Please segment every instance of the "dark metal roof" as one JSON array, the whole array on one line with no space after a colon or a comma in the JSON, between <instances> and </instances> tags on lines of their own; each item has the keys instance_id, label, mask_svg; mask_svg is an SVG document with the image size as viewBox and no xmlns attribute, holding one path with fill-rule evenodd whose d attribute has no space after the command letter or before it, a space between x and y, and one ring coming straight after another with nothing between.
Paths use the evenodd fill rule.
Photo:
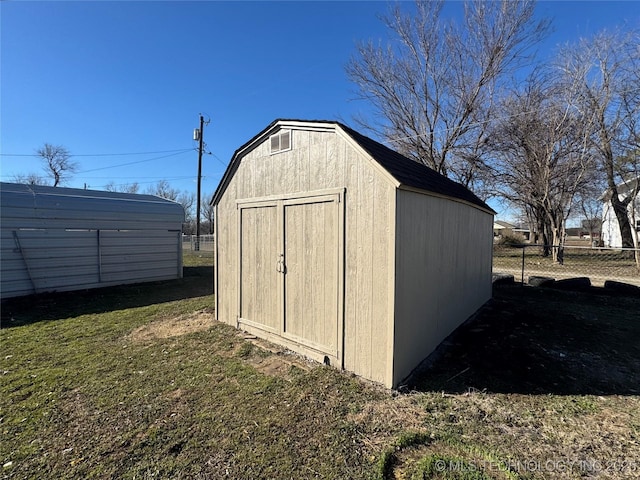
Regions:
<instances>
[{"instance_id":1,"label":"dark metal roof","mask_svg":"<svg viewBox=\"0 0 640 480\"><path fill-rule=\"evenodd\" d=\"M442 175L425 165L412 160L376 141L369 138L342 124L337 124L348 134L377 162L398 181L403 185L438 194L466 201L489 211L494 211L466 187Z\"/></svg>"},{"instance_id":2,"label":"dark metal roof","mask_svg":"<svg viewBox=\"0 0 640 480\"><path fill-rule=\"evenodd\" d=\"M424 165L414 161L376 141L367 137L339 122L323 120L317 120L309 121L293 119L277 119L249 141L236 150L228 167L212 199L212 203L217 203L237 167L238 154L258 138L266 133L280 122L300 122L314 124L336 125L348 135L366 152L392 176L402 185L427 192L465 201L488 211L493 212L491 208L466 187L444 176Z\"/></svg>"}]
</instances>

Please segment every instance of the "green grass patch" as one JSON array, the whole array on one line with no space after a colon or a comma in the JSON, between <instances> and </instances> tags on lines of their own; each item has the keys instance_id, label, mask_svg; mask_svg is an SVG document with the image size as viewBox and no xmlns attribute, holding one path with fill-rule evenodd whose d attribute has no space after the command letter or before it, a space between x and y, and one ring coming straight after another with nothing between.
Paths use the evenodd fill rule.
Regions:
<instances>
[{"instance_id":1,"label":"green grass patch","mask_svg":"<svg viewBox=\"0 0 640 480\"><path fill-rule=\"evenodd\" d=\"M412 480L433 479L471 480L491 480L491 477L486 474L474 464L467 461L460 457L437 454L432 454L420 460L417 465L416 471L411 477Z\"/></svg>"},{"instance_id":2,"label":"green grass patch","mask_svg":"<svg viewBox=\"0 0 640 480\"><path fill-rule=\"evenodd\" d=\"M210 250L193 251L189 249L183 249L183 267L212 267L214 263L214 252Z\"/></svg>"},{"instance_id":3,"label":"green grass patch","mask_svg":"<svg viewBox=\"0 0 640 480\"><path fill-rule=\"evenodd\" d=\"M428 434L421 432L402 432L397 439L390 447L383 451L378 461L378 475L380 479L385 479L390 478L394 468L398 461L397 453L404 450L417 446L425 445L431 440Z\"/></svg>"}]
</instances>

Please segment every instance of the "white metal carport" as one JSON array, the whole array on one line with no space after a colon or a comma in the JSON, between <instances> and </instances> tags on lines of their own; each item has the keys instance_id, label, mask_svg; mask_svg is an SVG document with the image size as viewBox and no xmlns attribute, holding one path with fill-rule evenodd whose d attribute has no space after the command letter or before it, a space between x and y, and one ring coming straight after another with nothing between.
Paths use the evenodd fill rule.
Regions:
<instances>
[{"instance_id":1,"label":"white metal carport","mask_svg":"<svg viewBox=\"0 0 640 480\"><path fill-rule=\"evenodd\" d=\"M181 231L185 209L179 204L156 196L6 183L0 183L1 245L1 299L50 291L66 291L122 284L180 278L182 274Z\"/></svg>"}]
</instances>

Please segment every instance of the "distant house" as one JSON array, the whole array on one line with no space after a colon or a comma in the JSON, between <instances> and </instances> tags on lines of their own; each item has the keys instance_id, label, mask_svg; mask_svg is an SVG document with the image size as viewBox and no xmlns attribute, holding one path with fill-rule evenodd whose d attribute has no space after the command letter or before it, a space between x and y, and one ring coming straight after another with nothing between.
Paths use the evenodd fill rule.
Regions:
<instances>
[{"instance_id":1,"label":"distant house","mask_svg":"<svg viewBox=\"0 0 640 480\"><path fill-rule=\"evenodd\" d=\"M494 237L507 236L513 235L516 226L505 221L499 220L495 220L493 227L494 233Z\"/></svg>"},{"instance_id":2,"label":"distant house","mask_svg":"<svg viewBox=\"0 0 640 480\"><path fill-rule=\"evenodd\" d=\"M640 194L638 196L640 177L636 177L617 185L618 192L620 200L624 200L631 195L635 197L628 205L627 209L629 221L634 232L633 239L635 247L638 248L638 235L640 231ZM620 227L611 203L611 194L608 190L601 198L603 202L602 228L601 237L605 246L615 248L622 248L622 241Z\"/></svg>"},{"instance_id":3,"label":"distant house","mask_svg":"<svg viewBox=\"0 0 640 480\"><path fill-rule=\"evenodd\" d=\"M529 228L521 225L515 225L517 226L513 229L513 233L516 235L522 236L526 241L529 241L531 237L531 232Z\"/></svg>"},{"instance_id":4,"label":"distant house","mask_svg":"<svg viewBox=\"0 0 640 480\"><path fill-rule=\"evenodd\" d=\"M524 240L528 241L530 238L530 230L526 227L519 225L515 225L505 221L499 220L495 220L493 230L494 228L494 239L498 239L504 237L510 236L523 237Z\"/></svg>"},{"instance_id":5,"label":"distant house","mask_svg":"<svg viewBox=\"0 0 640 480\"><path fill-rule=\"evenodd\" d=\"M581 226L577 227L569 227L565 230L567 238L576 240L579 239L596 240L600 238L601 226L601 218L595 218L590 220L582 220Z\"/></svg>"},{"instance_id":6,"label":"distant house","mask_svg":"<svg viewBox=\"0 0 640 480\"><path fill-rule=\"evenodd\" d=\"M569 238L574 238L578 239L585 235L585 231L580 227L569 227L565 229L566 235ZM586 234L588 235L588 231Z\"/></svg>"},{"instance_id":7,"label":"distant house","mask_svg":"<svg viewBox=\"0 0 640 480\"><path fill-rule=\"evenodd\" d=\"M594 218L582 220L581 225L581 232L580 234L581 238L587 238L591 240L596 240L601 238L602 226L602 219L598 217L594 217Z\"/></svg>"}]
</instances>

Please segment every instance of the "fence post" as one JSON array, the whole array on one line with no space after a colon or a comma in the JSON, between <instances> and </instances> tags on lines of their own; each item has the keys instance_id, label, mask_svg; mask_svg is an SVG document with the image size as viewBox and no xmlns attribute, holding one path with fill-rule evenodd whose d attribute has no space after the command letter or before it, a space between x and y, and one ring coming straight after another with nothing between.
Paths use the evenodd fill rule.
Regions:
<instances>
[{"instance_id":1,"label":"fence post","mask_svg":"<svg viewBox=\"0 0 640 480\"><path fill-rule=\"evenodd\" d=\"M525 255L526 245L522 245L522 258L521 277L521 283L524 287L524 279L525 259Z\"/></svg>"}]
</instances>

